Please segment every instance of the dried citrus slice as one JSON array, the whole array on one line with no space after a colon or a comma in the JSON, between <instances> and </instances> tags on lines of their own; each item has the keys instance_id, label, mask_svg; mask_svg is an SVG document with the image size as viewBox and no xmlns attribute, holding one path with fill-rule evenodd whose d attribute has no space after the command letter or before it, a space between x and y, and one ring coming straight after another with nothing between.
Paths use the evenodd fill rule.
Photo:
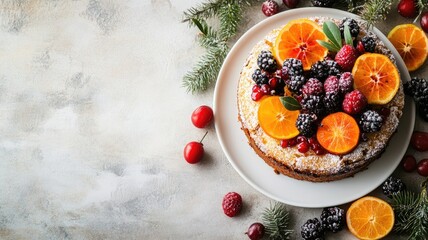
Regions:
<instances>
[{"instance_id":1,"label":"dried citrus slice","mask_svg":"<svg viewBox=\"0 0 428 240\"><path fill-rule=\"evenodd\" d=\"M281 66L285 59L292 58L296 58L302 61L304 71L305 70L309 70L314 63L323 59L327 55L328 51L327 49L318 44L316 40L320 40L327 41L327 38L318 24L308 19L297 19L291 21L280 31L273 47L273 54L278 62Z\"/></svg>"},{"instance_id":2,"label":"dried citrus slice","mask_svg":"<svg viewBox=\"0 0 428 240\"><path fill-rule=\"evenodd\" d=\"M425 61L427 57L428 53L428 39L422 29L412 24L402 24L393 28L388 34L388 38L397 50L404 61L408 70L413 71L419 68Z\"/></svg>"},{"instance_id":3,"label":"dried citrus slice","mask_svg":"<svg viewBox=\"0 0 428 240\"><path fill-rule=\"evenodd\" d=\"M368 196L360 199L354 202L350 207L347 212L346 217L347 221L347 225L351 233L355 235L358 239L378 239L382 238L388 234L392 230L394 223L394 213L392 207L386 202L378 198Z\"/></svg>"},{"instance_id":4,"label":"dried citrus slice","mask_svg":"<svg viewBox=\"0 0 428 240\"><path fill-rule=\"evenodd\" d=\"M356 61L352 70L352 74L354 78L354 88L362 92L367 99L369 104L386 104L393 98L399 89L400 77L396 67L387 56L375 53L367 53L360 56Z\"/></svg>"},{"instance_id":5,"label":"dried citrus slice","mask_svg":"<svg viewBox=\"0 0 428 240\"><path fill-rule=\"evenodd\" d=\"M318 141L322 147L326 149L328 152L336 154L345 154L349 152L354 149L357 145L359 140L360 131L357 123L355 119L351 116L343 112L338 112L329 115L324 118L321 122L321 124L318 128L316 136Z\"/></svg>"},{"instance_id":6,"label":"dried citrus slice","mask_svg":"<svg viewBox=\"0 0 428 240\"><path fill-rule=\"evenodd\" d=\"M294 111L287 110L280 101L280 97L276 96L272 96L263 99L260 103L258 111L258 120L261 127L266 134L276 139L289 139L298 136L299 132L295 125L299 112L298 110Z\"/></svg>"}]
</instances>

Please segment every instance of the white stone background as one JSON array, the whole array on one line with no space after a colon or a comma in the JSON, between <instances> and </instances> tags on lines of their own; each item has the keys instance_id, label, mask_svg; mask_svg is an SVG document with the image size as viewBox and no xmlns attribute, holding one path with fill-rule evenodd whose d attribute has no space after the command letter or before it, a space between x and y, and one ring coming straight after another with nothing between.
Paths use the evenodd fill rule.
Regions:
<instances>
[{"instance_id":1,"label":"white stone background","mask_svg":"<svg viewBox=\"0 0 428 240\"><path fill-rule=\"evenodd\" d=\"M272 201L248 185L235 171L222 152L213 126L208 128L209 133L204 142L206 154L202 162L196 165L187 165L182 156L183 147L187 142L201 139L205 130L197 129L190 123L190 114L199 105L212 105L214 85L204 93L195 95L187 94L181 83L182 77L205 51L195 43L197 31L180 22L183 11L201 1L183 0L130 0L126 1L98 0L57 1L53 0L1 0L0 5L0 239L246 239L244 233L250 224L261 219L261 213ZM229 191L239 192L245 201L241 216L233 218L225 217L221 208L222 197ZM295 231L293 239L300 239L300 227L307 218L319 217L322 209L308 209L288 206L292 219L291 226ZM239 35L264 18L258 4L246 10ZM385 34L398 23L412 22L399 16L394 9L388 18L388 24L382 23L378 26ZM402 176L412 190L424 179L416 174L404 174L399 168L395 174ZM346 230L334 235L328 234L325 239L355 239ZM428 76L426 64L412 76ZM428 130L427 124L418 119L415 129ZM426 158L428 153L416 153L417 159ZM378 189L370 195L382 196ZM387 239L399 239L392 235Z\"/></svg>"}]
</instances>

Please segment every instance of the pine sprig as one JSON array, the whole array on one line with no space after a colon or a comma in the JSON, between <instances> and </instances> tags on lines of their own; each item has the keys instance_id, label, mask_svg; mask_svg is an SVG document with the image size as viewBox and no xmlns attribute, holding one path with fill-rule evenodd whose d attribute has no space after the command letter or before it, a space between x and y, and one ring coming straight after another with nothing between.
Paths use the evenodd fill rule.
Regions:
<instances>
[{"instance_id":1,"label":"pine sprig","mask_svg":"<svg viewBox=\"0 0 428 240\"><path fill-rule=\"evenodd\" d=\"M227 2L227 0L209 0L196 6L190 8L184 12L184 18L181 22L188 22L192 25L192 19L205 19L213 17L220 9L224 4L224 2Z\"/></svg>"},{"instance_id":2,"label":"pine sprig","mask_svg":"<svg viewBox=\"0 0 428 240\"><path fill-rule=\"evenodd\" d=\"M221 35L221 39L229 40L231 37L235 35L238 29L238 26L241 20L241 12L242 10L240 5L236 2L232 2L226 4L221 7L218 13L219 15L220 23L220 27L219 32Z\"/></svg>"},{"instance_id":3,"label":"pine sprig","mask_svg":"<svg viewBox=\"0 0 428 240\"><path fill-rule=\"evenodd\" d=\"M387 15L389 12L391 8L393 0L367 0L363 5L358 8L360 8L359 15L367 22L369 27L373 26L374 25L378 22L382 20L386 20Z\"/></svg>"},{"instance_id":4,"label":"pine sprig","mask_svg":"<svg viewBox=\"0 0 428 240\"><path fill-rule=\"evenodd\" d=\"M419 240L427 239L426 238L428 235L428 203L427 186L428 178L422 185L422 189L419 195L409 191L405 191L401 192L393 197L392 202L392 206L394 210L396 216L396 220L394 228L396 232L408 234L408 239Z\"/></svg>"},{"instance_id":5,"label":"pine sprig","mask_svg":"<svg viewBox=\"0 0 428 240\"><path fill-rule=\"evenodd\" d=\"M416 2L416 6L419 11L418 15L415 19L414 22L418 21L417 20L422 14L427 8L428 10L428 0L417 0Z\"/></svg>"},{"instance_id":6,"label":"pine sprig","mask_svg":"<svg viewBox=\"0 0 428 240\"><path fill-rule=\"evenodd\" d=\"M263 223L265 227L265 233L269 239L280 240L290 239L290 235L294 231L289 229L289 214L284 204L277 202L273 205L271 204L269 208L266 208L262 216Z\"/></svg>"}]
</instances>

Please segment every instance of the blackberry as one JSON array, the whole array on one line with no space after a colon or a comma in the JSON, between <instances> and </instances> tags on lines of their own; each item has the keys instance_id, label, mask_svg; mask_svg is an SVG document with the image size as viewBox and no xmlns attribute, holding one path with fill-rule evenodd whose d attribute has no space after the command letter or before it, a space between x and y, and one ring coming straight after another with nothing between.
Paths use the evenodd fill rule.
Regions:
<instances>
[{"instance_id":1,"label":"blackberry","mask_svg":"<svg viewBox=\"0 0 428 240\"><path fill-rule=\"evenodd\" d=\"M316 116L315 116L311 114L304 113L300 113L296 121L296 128L299 130L300 134L306 137L310 137L314 135L317 129L317 127L315 123L316 121Z\"/></svg>"},{"instance_id":2,"label":"blackberry","mask_svg":"<svg viewBox=\"0 0 428 240\"><path fill-rule=\"evenodd\" d=\"M331 7L333 5L334 1L335 0L311 0L311 1L313 5L313 6L318 7Z\"/></svg>"},{"instance_id":3,"label":"blackberry","mask_svg":"<svg viewBox=\"0 0 428 240\"><path fill-rule=\"evenodd\" d=\"M330 93L326 93L326 94L323 98L324 108L325 106L326 114L328 114L333 113L339 111L341 107L341 98L338 92L330 92Z\"/></svg>"},{"instance_id":4,"label":"blackberry","mask_svg":"<svg viewBox=\"0 0 428 240\"><path fill-rule=\"evenodd\" d=\"M416 102L424 101L426 102L428 98L428 83L427 79L415 77L411 79L411 81L405 83L404 85L404 89L405 93L413 97Z\"/></svg>"},{"instance_id":5,"label":"blackberry","mask_svg":"<svg viewBox=\"0 0 428 240\"><path fill-rule=\"evenodd\" d=\"M311 78L303 85L302 90L303 95L322 95L323 93L323 85L318 79L314 78Z\"/></svg>"},{"instance_id":6,"label":"blackberry","mask_svg":"<svg viewBox=\"0 0 428 240\"><path fill-rule=\"evenodd\" d=\"M364 51L367 52L374 52L375 50L376 44L375 40L371 37L367 36L364 36L361 41L364 47Z\"/></svg>"},{"instance_id":7,"label":"blackberry","mask_svg":"<svg viewBox=\"0 0 428 240\"><path fill-rule=\"evenodd\" d=\"M326 63L329 68L329 72L328 75L331 76L339 76L341 71L341 67L340 66L336 61L332 60L325 60Z\"/></svg>"},{"instance_id":8,"label":"blackberry","mask_svg":"<svg viewBox=\"0 0 428 240\"><path fill-rule=\"evenodd\" d=\"M252 78L255 83L260 86L263 84L268 84L269 80L269 77L267 73L259 69L256 69L252 75Z\"/></svg>"},{"instance_id":9,"label":"blackberry","mask_svg":"<svg viewBox=\"0 0 428 240\"><path fill-rule=\"evenodd\" d=\"M424 121L428 122L428 98L425 98L417 103L417 104L418 111L420 118L421 116Z\"/></svg>"},{"instance_id":10,"label":"blackberry","mask_svg":"<svg viewBox=\"0 0 428 240\"><path fill-rule=\"evenodd\" d=\"M359 25L355 19L348 18L344 18L340 24L339 27L339 29L341 33L342 39L344 36L344 26L347 25L348 25L350 32L352 37L357 37L360 31Z\"/></svg>"},{"instance_id":11,"label":"blackberry","mask_svg":"<svg viewBox=\"0 0 428 240\"><path fill-rule=\"evenodd\" d=\"M310 75L314 78L320 79L322 81L329 76L329 71L330 69L326 62L327 61L317 61L316 63L312 65L310 71Z\"/></svg>"},{"instance_id":12,"label":"blackberry","mask_svg":"<svg viewBox=\"0 0 428 240\"><path fill-rule=\"evenodd\" d=\"M306 83L306 79L304 76L300 75L295 75L297 76L292 76L286 83L290 91L291 91L294 93L299 94L301 91L302 86Z\"/></svg>"},{"instance_id":13,"label":"blackberry","mask_svg":"<svg viewBox=\"0 0 428 240\"><path fill-rule=\"evenodd\" d=\"M406 186L402 180L393 176L389 176L382 185L382 190L385 195L389 198L392 198L393 196L406 189Z\"/></svg>"},{"instance_id":14,"label":"blackberry","mask_svg":"<svg viewBox=\"0 0 428 240\"><path fill-rule=\"evenodd\" d=\"M302 62L298 59L292 58L288 58L290 59L286 59L283 63L283 65L282 69L283 75L286 75L290 77L295 76L302 75L303 73L303 67Z\"/></svg>"},{"instance_id":15,"label":"blackberry","mask_svg":"<svg viewBox=\"0 0 428 240\"><path fill-rule=\"evenodd\" d=\"M301 235L303 239L308 240L324 240L324 230L321 223L318 218L313 218L315 219L310 219L305 222L301 227Z\"/></svg>"},{"instance_id":16,"label":"blackberry","mask_svg":"<svg viewBox=\"0 0 428 240\"><path fill-rule=\"evenodd\" d=\"M271 73L275 72L277 69L277 63L272 54L270 51L264 51L263 49L259 55L257 60L257 64L259 67L261 69Z\"/></svg>"},{"instance_id":17,"label":"blackberry","mask_svg":"<svg viewBox=\"0 0 428 240\"><path fill-rule=\"evenodd\" d=\"M360 126L362 131L368 133L376 132L380 130L382 126L383 121L383 117L378 113L376 111L370 110L366 110L361 116L359 123Z\"/></svg>"},{"instance_id":18,"label":"blackberry","mask_svg":"<svg viewBox=\"0 0 428 240\"><path fill-rule=\"evenodd\" d=\"M301 102L302 108L304 110L309 113L313 113L318 116L323 116L325 112L323 101L321 96L311 95L304 97Z\"/></svg>"},{"instance_id":19,"label":"blackberry","mask_svg":"<svg viewBox=\"0 0 428 240\"><path fill-rule=\"evenodd\" d=\"M323 229L333 231L331 232L335 233L339 231L342 230L345 224L345 211L342 209L338 207L330 207L328 208L324 208L321 214L320 218L322 223Z\"/></svg>"}]
</instances>

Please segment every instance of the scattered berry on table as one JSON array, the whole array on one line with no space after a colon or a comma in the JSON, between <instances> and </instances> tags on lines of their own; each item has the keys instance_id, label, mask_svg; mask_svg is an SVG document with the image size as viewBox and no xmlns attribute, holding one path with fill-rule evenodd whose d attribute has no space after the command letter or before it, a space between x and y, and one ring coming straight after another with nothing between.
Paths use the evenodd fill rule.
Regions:
<instances>
[{"instance_id":1,"label":"scattered berry on table","mask_svg":"<svg viewBox=\"0 0 428 240\"><path fill-rule=\"evenodd\" d=\"M404 89L405 93L413 97L416 102L418 102L425 98L428 98L428 83L427 79L414 77L409 81L404 84Z\"/></svg>"},{"instance_id":2,"label":"scattered berry on table","mask_svg":"<svg viewBox=\"0 0 428 240\"><path fill-rule=\"evenodd\" d=\"M272 73L276 71L278 66L277 67L277 63L272 54L270 51L267 51L263 50L259 55L257 60L257 64L259 67L261 69L268 72Z\"/></svg>"},{"instance_id":3,"label":"scattered berry on table","mask_svg":"<svg viewBox=\"0 0 428 240\"><path fill-rule=\"evenodd\" d=\"M269 78L268 73L259 69L256 69L252 75L252 78L255 83L259 85L266 84L268 84Z\"/></svg>"},{"instance_id":4,"label":"scattered berry on table","mask_svg":"<svg viewBox=\"0 0 428 240\"><path fill-rule=\"evenodd\" d=\"M406 186L402 180L393 176L389 176L382 185L382 190L385 195L389 198L392 198L393 196L406 189Z\"/></svg>"},{"instance_id":5,"label":"scattered berry on table","mask_svg":"<svg viewBox=\"0 0 428 240\"><path fill-rule=\"evenodd\" d=\"M415 157L411 155L405 155L402 160L401 163L403 169L407 172L413 172L417 167L417 163Z\"/></svg>"},{"instance_id":6,"label":"scattered berry on table","mask_svg":"<svg viewBox=\"0 0 428 240\"><path fill-rule=\"evenodd\" d=\"M352 115L360 113L366 106L367 104L367 98L358 90L354 90L351 92L346 94L343 101L342 105L342 109L347 113Z\"/></svg>"},{"instance_id":7,"label":"scattered berry on table","mask_svg":"<svg viewBox=\"0 0 428 240\"><path fill-rule=\"evenodd\" d=\"M314 78L316 78L322 81L329 76L329 71L330 69L326 61L318 61L312 65L310 71L310 75Z\"/></svg>"},{"instance_id":8,"label":"scattered berry on table","mask_svg":"<svg viewBox=\"0 0 428 240\"><path fill-rule=\"evenodd\" d=\"M317 218L313 218L315 219L310 219L305 222L301 227L301 235L303 239L308 240L323 240L324 238L324 229L323 229L321 221Z\"/></svg>"},{"instance_id":9,"label":"scattered berry on table","mask_svg":"<svg viewBox=\"0 0 428 240\"><path fill-rule=\"evenodd\" d=\"M345 224L345 210L338 207L327 207L329 208L324 208L321 214L320 219L322 223L322 225L325 230L329 230L335 233L342 230Z\"/></svg>"},{"instance_id":10,"label":"scattered berry on table","mask_svg":"<svg viewBox=\"0 0 428 240\"><path fill-rule=\"evenodd\" d=\"M314 114L300 113L296 121L296 127L299 131L301 135L308 137L310 137L314 135L316 131L317 127L316 126L316 116L312 115Z\"/></svg>"},{"instance_id":11,"label":"scattered berry on table","mask_svg":"<svg viewBox=\"0 0 428 240\"><path fill-rule=\"evenodd\" d=\"M301 75L303 74L303 66L302 62L298 59L292 58L288 58L283 62L283 66L282 69L283 75L287 75L289 77Z\"/></svg>"},{"instance_id":12,"label":"scattered berry on table","mask_svg":"<svg viewBox=\"0 0 428 240\"><path fill-rule=\"evenodd\" d=\"M371 133L379 131L381 129L383 122L383 118L378 112L371 110L366 110L361 116L359 123L360 126L362 131L366 133Z\"/></svg>"},{"instance_id":13,"label":"scattered berry on table","mask_svg":"<svg viewBox=\"0 0 428 240\"><path fill-rule=\"evenodd\" d=\"M340 94L344 95L347 93L352 91L353 89L353 77L351 73L349 72L345 72L340 75L340 76L338 84Z\"/></svg>"},{"instance_id":14,"label":"scattered berry on table","mask_svg":"<svg viewBox=\"0 0 428 240\"><path fill-rule=\"evenodd\" d=\"M265 228L263 224L258 222L251 224L249 228L246 233L251 240L257 240L262 239L265 232Z\"/></svg>"},{"instance_id":15,"label":"scattered berry on table","mask_svg":"<svg viewBox=\"0 0 428 240\"><path fill-rule=\"evenodd\" d=\"M418 162L417 169L418 174L420 174L422 176L427 177L428 175L428 159L423 159Z\"/></svg>"},{"instance_id":16,"label":"scattered berry on table","mask_svg":"<svg viewBox=\"0 0 428 240\"><path fill-rule=\"evenodd\" d=\"M333 3L336 1L334 0L311 0L311 1L313 5L313 6L318 7L332 7Z\"/></svg>"},{"instance_id":17,"label":"scattered berry on table","mask_svg":"<svg viewBox=\"0 0 428 240\"><path fill-rule=\"evenodd\" d=\"M329 76L324 82L324 89L325 93L338 93L339 91L339 79L335 76Z\"/></svg>"},{"instance_id":18,"label":"scattered berry on table","mask_svg":"<svg viewBox=\"0 0 428 240\"><path fill-rule=\"evenodd\" d=\"M238 193L234 192L228 192L224 197L222 203L222 207L224 212L227 216L232 217L236 216L241 210L242 206L242 199L240 195Z\"/></svg>"},{"instance_id":19,"label":"scattered berry on table","mask_svg":"<svg viewBox=\"0 0 428 240\"><path fill-rule=\"evenodd\" d=\"M360 28L356 20L351 18L344 18L339 25L339 29L341 33L342 39L344 36L344 26L347 25L348 25L350 32L352 37L357 37L360 31Z\"/></svg>"},{"instance_id":20,"label":"scattered berry on table","mask_svg":"<svg viewBox=\"0 0 428 240\"><path fill-rule=\"evenodd\" d=\"M414 131L411 138L410 143L413 149L423 152L424 151L428 151L428 132Z\"/></svg>"},{"instance_id":21,"label":"scattered berry on table","mask_svg":"<svg viewBox=\"0 0 428 240\"><path fill-rule=\"evenodd\" d=\"M283 0L283 3L289 8L294 8L299 4L299 0Z\"/></svg>"},{"instance_id":22,"label":"scattered berry on table","mask_svg":"<svg viewBox=\"0 0 428 240\"><path fill-rule=\"evenodd\" d=\"M204 106L200 106L194 110L191 116L191 120L194 126L198 128L203 128L210 124L213 118L213 110L208 106L202 105Z\"/></svg>"},{"instance_id":23,"label":"scattered berry on table","mask_svg":"<svg viewBox=\"0 0 428 240\"><path fill-rule=\"evenodd\" d=\"M325 110L323 102L321 96L311 95L307 96L306 96L302 99L301 104L303 110L309 113L313 113L318 116L322 116L325 114Z\"/></svg>"},{"instance_id":24,"label":"scattered berry on table","mask_svg":"<svg viewBox=\"0 0 428 240\"><path fill-rule=\"evenodd\" d=\"M279 11L279 6L275 1L271 0L266 0L268 1L263 2L262 7L262 11L264 14L264 15L268 17L277 14Z\"/></svg>"},{"instance_id":25,"label":"scattered berry on table","mask_svg":"<svg viewBox=\"0 0 428 240\"><path fill-rule=\"evenodd\" d=\"M287 85L290 91L291 91L294 93L299 94L301 91L301 89L306 82L306 78L304 76L300 75L295 75L297 76L292 76L289 80L288 82L287 80Z\"/></svg>"},{"instance_id":26,"label":"scattered berry on table","mask_svg":"<svg viewBox=\"0 0 428 240\"><path fill-rule=\"evenodd\" d=\"M204 150L203 145L201 142L192 141L185 145L184 152L183 154L185 159L188 163L193 164L198 163L202 158L204 154Z\"/></svg>"},{"instance_id":27,"label":"scattered berry on table","mask_svg":"<svg viewBox=\"0 0 428 240\"><path fill-rule=\"evenodd\" d=\"M428 12L424 12L426 13L423 13L420 19L420 25L423 30L427 33L428 33Z\"/></svg>"},{"instance_id":28,"label":"scattered berry on table","mask_svg":"<svg viewBox=\"0 0 428 240\"><path fill-rule=\"evenodd\" d=\"M361 41L363 45L365 53L366 52L374 52L376 47L376 43L374 39L372 37L368 36L364 36L361 40Z\"/></svg>"},{"instance_id":29,"label":"scattered berry on table","mask_svg":"<svg viewBox=\"0 0 428 240\"><path fill-rule=\"evenodd\" d=\"M303 86L302 88L302 92L304 96L311 95L322 95L323 93L323 85L318 79L314 78L310 78Z\"/></svg>"},{"instance_id":30,"label":"scattered berry on table","mask_svg":"<svg viewBox=\"0 0 428 240\"><path fill-rule=\"evenodd\" d=\"M337 53L335 57L335 60L339 65L343 71L351 71L354 65L356 60L358 57L358 52L353 46L349 45L344 45Z\"/></svg>"},{"instance_id":31,"label":"scattered berry on table","mask_svg":"<svg viewBox=\"0 0 428 240\"><path fill-rule=\"evenodd\" d=\"M326 112L326 114L328 114L336 112L340 110L341 108L341 98L338 92L329 92L323 97L323 101Z\"/></svg>"},{"instance_id":32,"label":"scattered berry on table","mask_svg":"<svg viewBox=\"0 0 428 240\"><path fill-rule=\"evenodd\" d=\"M407 18L412 18L416 17L418 11L417 8L416 4L414 0L401 0L397 6L397 10L400 15Z\"/></svg>"}]
</instances>

